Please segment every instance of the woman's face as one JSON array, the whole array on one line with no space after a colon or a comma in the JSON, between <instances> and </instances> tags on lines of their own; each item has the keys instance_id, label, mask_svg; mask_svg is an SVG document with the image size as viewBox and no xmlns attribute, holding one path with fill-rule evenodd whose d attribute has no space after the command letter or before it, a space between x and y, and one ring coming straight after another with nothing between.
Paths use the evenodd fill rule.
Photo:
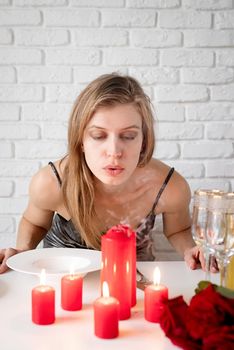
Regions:
<instances>
[{"instance_id":1,"label":"woman's face","mask_svg":"<svg viewBox=\"0 0 234 350\"><path fill-rule=\"evenodd\" d=\"M133 104L120 104L112 107L103 107L98 109L94 114L92 118L86 127L83 140L83 149L86 162L92 173L103 183L107 185L119 185L128 180L138 165L142 144L143 137L142 130L142 120L141 116Z\"/></svg>"}]
</instances>

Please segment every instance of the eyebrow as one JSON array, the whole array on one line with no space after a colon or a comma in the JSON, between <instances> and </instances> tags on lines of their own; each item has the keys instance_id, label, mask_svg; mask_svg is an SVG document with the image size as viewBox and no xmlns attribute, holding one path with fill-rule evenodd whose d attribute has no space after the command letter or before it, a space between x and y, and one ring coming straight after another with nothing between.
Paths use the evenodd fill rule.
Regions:
<instances>
[{"instance_id":1,"label":"eyebrow","mask_svg":"<svg viewBox=\"0 0 234 350\"><path fill-rule=\"evenodd\" d=\"M132 129L140 129L138 130L142 129L137 125L131 125L126 127L120 130L124 130L123 131L125 130ZM94 129L92 128L103 130L107 129L102 127L101 127L97 125L93 125L88 128L89 129Z\"/></svg>"}]
</instances>

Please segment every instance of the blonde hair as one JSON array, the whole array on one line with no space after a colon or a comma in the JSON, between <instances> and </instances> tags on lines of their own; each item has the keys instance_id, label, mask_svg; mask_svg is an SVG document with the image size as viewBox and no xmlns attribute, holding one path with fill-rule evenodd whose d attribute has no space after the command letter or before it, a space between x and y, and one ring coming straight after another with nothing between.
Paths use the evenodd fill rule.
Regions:
<instances>
[{"instance_id":1,"label":"blonde hair","mask_svg":"<svg viewBox=\"0 0 234 350\"><path fill-rule=\"evenodd\" d=\"M62 187L65 203L75 227L88 247L100 249L100 239L101 233L96 230L94 222L98 223L94 203L94 198L95 194L93 182L93 175L87 165L83 154L82 145L84 132L87 125L98 108L122 104L133 103L142 117L142 123L143 141L138 166L143 168L150 160L153 153L155 141L153 125L153 115L149 98L144 92L140 85L134 78L127 76L123 76L113 73L100 76L88 85L81 93L76 100L73 107L69 122L68 131L68 158L65 168Z\"/></svg>"}]
</instances>

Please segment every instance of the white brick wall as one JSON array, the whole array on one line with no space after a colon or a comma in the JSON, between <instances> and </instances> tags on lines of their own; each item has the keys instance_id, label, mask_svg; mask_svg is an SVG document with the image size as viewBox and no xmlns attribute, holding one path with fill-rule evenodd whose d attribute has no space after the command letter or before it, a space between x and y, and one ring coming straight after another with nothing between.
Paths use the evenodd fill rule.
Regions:
<instances>
[{"instance_id":1,"label":"white brick wall","mask_svg":"<svg viewBox=\"0 0 234 350\"><path fill-rule=\"evenodd\" d=\"M38 169L49 161L63 156L66 151L66 132L67 122L72 103L86 84L100 74L117 71L133 75L140 81L151 98L156 112L156 123L157 141L155 155L182 173L190 183L192 191L199 187L216 187L234 191L234 151L233 147L234 133L234 5L232 0L27 0L0 0L0 204L0 247L12 245L14 241L18 222L27 200L27 189L30 178ZM166 251L170 248L157 238L160 249Z\"/></svg>"}]
</instances>

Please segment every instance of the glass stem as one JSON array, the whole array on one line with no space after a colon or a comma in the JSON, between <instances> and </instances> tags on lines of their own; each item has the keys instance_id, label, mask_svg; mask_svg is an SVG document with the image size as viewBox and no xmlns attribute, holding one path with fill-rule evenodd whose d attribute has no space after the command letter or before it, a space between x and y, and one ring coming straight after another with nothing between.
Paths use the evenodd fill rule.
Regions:
<instances>
[{"instance_id":1,"label":"glass stem","mask_svg":"<svg viewBox=\"0 0 234 350\"><path fill-rule=\"evenodd\" d=\"M227 264L222 260L224 259L220 259L220 282L221 286L225 287L226 286L227 270Z\"/></svg>"},{"instance_id":2,"label":"glass stem","mask_svg":"<svg viewBox=\"0 0 234 350\"><path fill-rule=\"evenodd\" d=\"M205 280L210 281L210 265L211 255L207 248L204 248L205 265Z\"/></svg>"}]
</instances>

